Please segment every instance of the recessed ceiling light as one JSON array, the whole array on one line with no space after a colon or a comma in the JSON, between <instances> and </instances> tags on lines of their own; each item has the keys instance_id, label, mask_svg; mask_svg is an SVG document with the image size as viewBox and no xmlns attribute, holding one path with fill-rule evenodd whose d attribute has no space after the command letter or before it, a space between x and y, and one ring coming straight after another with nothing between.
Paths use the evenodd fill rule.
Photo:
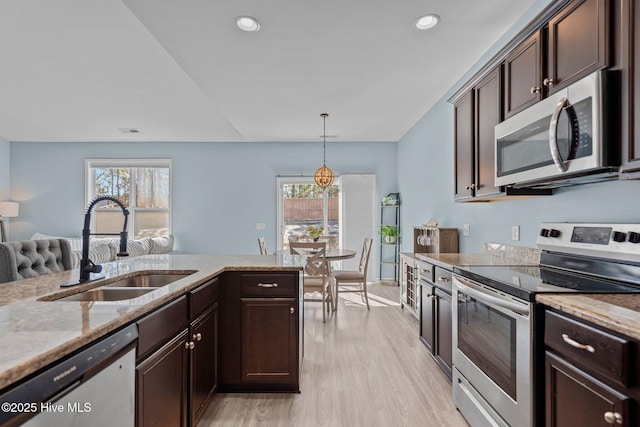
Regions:
<instances>
[{"instance_id":1,"label":"recessed ceiling light","mask_svg":"<svg viewBox=\"0 0 640 427\"><path fill-rule=\"evenodd\" d=\"M257 32L260 28L260 24L258 20L252 17L248 16L240 16L236 18L236 24L241 30L249 32Z\"/></svg>"},{"instance_id":2,"label":"recessed ceiling light","mask_svg":"<svg viewBox=\"0 0 640 427\"><path fill-rule=\"evenodd\" d=\"M415 27L419 30L424 30L432 28L437 25L440 19L438 15L433 14L429 14L421 17L415 22Z\"/></svg>"}]
</instances>

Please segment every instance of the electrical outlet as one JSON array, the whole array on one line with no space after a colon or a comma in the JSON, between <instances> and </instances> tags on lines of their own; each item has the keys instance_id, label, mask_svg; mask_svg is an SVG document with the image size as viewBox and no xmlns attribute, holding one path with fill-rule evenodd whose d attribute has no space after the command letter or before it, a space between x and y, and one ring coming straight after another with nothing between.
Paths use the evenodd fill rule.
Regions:
<instances>
[{"instance_id":1,"label":"electrical outlet","mask_svg":"<svg viewBox=\"0 0 640 427\"><path fill-rule=\"evenodd\" d=\"M463 236L470 236L470 224L464 224L463 227Z\"/></svg>"},{"instance_id":2,"label":"electrical outlet","mask_svg":"<svg viewBox=\"0 0 640 427\"><path fill-rule=\"evenodd\" d=\"M519 241L520 239L520 229L518 225L513 225L512 228L512 240L515 241Z\"/></svg>"},{"instance_id":3,"label":"electrical outlet","mask_svg":"<svg viewBox=\"0 0 640 427\"><path fill-rule=\"evenodd\" d=\"M256 223L256 230L265 230L266 226L265 227L265 223Z\"/></svg>"}]
</instances>

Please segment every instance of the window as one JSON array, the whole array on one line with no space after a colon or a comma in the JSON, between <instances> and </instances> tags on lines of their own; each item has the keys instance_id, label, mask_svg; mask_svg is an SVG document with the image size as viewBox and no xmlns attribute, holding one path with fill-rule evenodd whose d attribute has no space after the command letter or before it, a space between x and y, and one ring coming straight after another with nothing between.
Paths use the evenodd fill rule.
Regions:
<instances>
[{"instance_id":1,"label":"window","mask_svg":"<svg viewBox=\"0 0 640 427\"><path fill-rule=\"evenodd\" d=\"M107 195L115 197L123 203L130 211L128 227L129 235L134 238L168 236L171 232L171 159L151 160L137 159L133 160L111 159L86 161L87 189L87 204L96 197ZM122 229L122 216L120 208L112 202L104 201L95 205L92 217L92 233L119 233Z\"/></svg>"},{"instance_id":2,"label":"window","mask_svg":"<svg viewBox=\"0 0 640 427\"><path fill-rule=\"evenodd\" d=\"M304 238L308 236L307 226L323 227L323 235L327 236L329 247L340 247L341 236L339 200L340 194L340 178L336 178L334 184L324 190L315 184L313 177L299 177L293 178L277 177L278 191L278 223L280 232L278 236L278 247L288 249L289 238Z\"/></svg>"}]
</instances>

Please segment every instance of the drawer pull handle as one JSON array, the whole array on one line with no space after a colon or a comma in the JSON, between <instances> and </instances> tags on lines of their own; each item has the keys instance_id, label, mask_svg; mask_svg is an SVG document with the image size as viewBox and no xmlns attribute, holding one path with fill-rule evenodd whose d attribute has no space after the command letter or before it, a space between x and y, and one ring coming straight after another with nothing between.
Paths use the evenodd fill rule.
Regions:
<instances>
[{"instance_id":1,"label":"drawer pull handle","mask_svg":"<svg viewBox=\"0 0 640 427\"><path fill-rule=\"evenodd\" d=\"M609 424L623 424L623 418L621 414L617 412L614 412L608 411L604 413L604 420Z\"/></svg>"},{"instance_id":2,"label":"drawer pull handle","mask_svg":"<svg viewBox=\"0 0 640 427\"><path fill-rule=\"evenodd\" d=\"M276 283L258 283L259 288L260 287L267 288L274 288L278 287L278 284Z\"/></svg>"},{"instance_id":3,"label":"drawer pull handle","mask_svg":"<svg viewBox=\"0 0 640 427\"><path fill-rule=\"evenodd\" d=\"M592 345L582 344L572 339L566 334L562 334L562 338L565 342L573 347L580 349L585 350L591 353L595 353L595 349Z\"/></svg>"},{"instance_id":4,"label":"drawer pull handle","mask_svg":"<svg viewBox=\"0 0 640 427\"><path fill-rule=\"evenodd\" d=\"M442 276L438 277L439 282L440 281L447 282L450 280L446 277L443 277Z\"/></svg>"}]
</instances>

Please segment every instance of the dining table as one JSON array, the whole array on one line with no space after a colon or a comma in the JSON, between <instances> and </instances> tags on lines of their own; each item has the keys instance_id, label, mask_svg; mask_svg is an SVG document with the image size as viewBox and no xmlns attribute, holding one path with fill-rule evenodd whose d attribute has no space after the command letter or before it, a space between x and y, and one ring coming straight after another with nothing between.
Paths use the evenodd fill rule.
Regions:
<instances>
[{"instance_id":1,"label":"dining table","mask_svg":"<svg viewBox=\"0 0 640 427\"><path fill-rule=\"evenodd\" d=\"M328 261L339 261L354 258L357 252L357 251L351 249L341 248L331 248L326 250L325 256ZM278 250L274 253L277 255L289 255L290 253L289 249L284 249L282 250Z\"/></svg>"}]
</instances>

